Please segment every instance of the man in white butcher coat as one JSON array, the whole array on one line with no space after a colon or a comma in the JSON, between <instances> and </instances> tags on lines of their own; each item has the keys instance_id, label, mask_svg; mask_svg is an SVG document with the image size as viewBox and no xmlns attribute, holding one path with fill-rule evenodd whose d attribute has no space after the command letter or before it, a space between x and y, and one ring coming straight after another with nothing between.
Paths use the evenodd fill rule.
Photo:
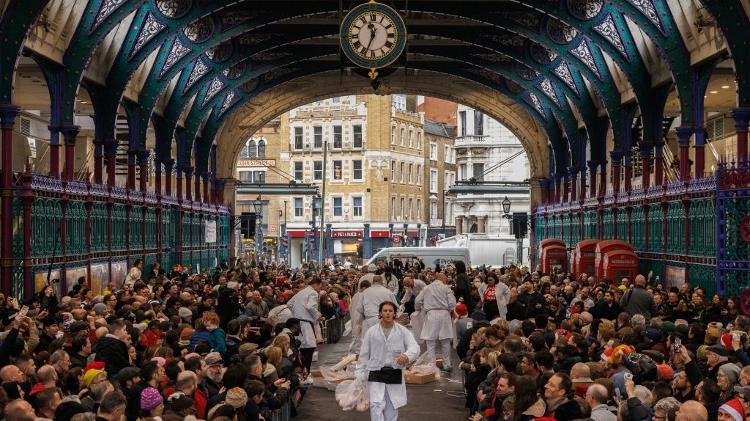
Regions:
<instances>
[{"instance_id":1,"label":"man in white butcher coat","mask_svg":"<svg viewBox=\"0 0 750 421\"><path fill-rule=\"evenodd\" d=\"M350 306L351 311L350 316L352 341L348 350L352 353L356 353L361 346L361 339L363 335L362 327L363 321L363 315L357 310L361 303L362 297L362 293L371 286L370 281L364 280L360 285L358 290L351 299Z\"/></svg>"},{"instance_id":2,"label":"man in white butcher coat","mask_svg":"<svg viewBox=\"0 0 750 421\"><path fill-rule=\"evenodd\" d=\"M361 380L368 380L368 389L370 405L371 421L396 421L398 417L398 409L406 405L407 401L406 389L402 370L400 383L388 384L377 381L369 381L372 372L377 372L385 368L390 368L403 370L410 362L414 362L418 356L420 349L413 336L408 329L394 322L397 310L395 302L384 302L379 305L380 322L369 328L364 335L357 364L357 377Z\"/></svg>"},{"instance_id":3,"label":"man in white butcher coat","mask_svg":"<svg viewBox=\"0 0 750 421\"><path fill-rule=\"evenodd\" d=\"M301 290L292 297L287 304L291 310L293 317L299 319L301 328L299 340L300 340L300 352L304 368L309 372L313 357L317 344L314 327L318 322L321 316L319 309L319 292L322 286L321 280L317 277L313 277L308 286Z\"/></svg>"},{"instance_id":4,"label":"man in white butcher coat","mask_svg":"<svg viewBox=\"0 0 750 421\"><path fill-rule=\"evenodd\" d=\"M358 312L357 316L362 322L362 334L365 335L369 328L378 323L379 307L381 303L388 301L396 303L396 298L392 291L385 287L383 277L379 275L375 275L372 282L372 286L368 288L362 293L362 297L353 311Z\"/></svg>"},{"instance_id":5,"label":"man in white butcher coat","mask_svg":"<svg viewBox=\"0 0 750 421\"><path fill-rule=\"evenodd\" d=\"M443 274L439 273L436 280L422 290L416 300L415 305L417 311L421 311L424 315L420 338L427 342L427 351L432 358L436 358L436 347L440 344L444 370L451 370L451 341L454 337L454 332L451 314L456 305L455 295L449 286L447 277Z\"/></svg>"}]
</instances>

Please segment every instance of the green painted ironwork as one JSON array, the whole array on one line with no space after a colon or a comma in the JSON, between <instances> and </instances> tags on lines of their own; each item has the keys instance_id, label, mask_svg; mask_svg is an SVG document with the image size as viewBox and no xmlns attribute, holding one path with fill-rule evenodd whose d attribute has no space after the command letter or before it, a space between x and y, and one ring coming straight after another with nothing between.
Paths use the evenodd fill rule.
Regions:
<instances>
[{"instance_id":1,"label":"green painted ironwork","mask_svg":"<svg viewBox=\"0 0 750 421\"><path fill-rule=\"evenodd\" d=\"M638 206L633 209L631 219L632 247L637 251L645 251L645 218L643 206Z\"/></svg>"},{"instance_id":2,"label":"green painted ironwork","mask_svg":"<svg viewBox=\"0 0 750 421\"><path fill-rule=\"evenodd\" d=\"M725 225L727 228L723 234L727 245L725 252L727 260L745 261L750 260L750 243L743 240L740 230L741 224L744 218L750 214L750 201L745 198L737 198L733 199L725 199ZM739 280L745 278L735 278ZM729 288L729 283L726 287Z\"/></svg>"},{"instance_id":3,"label":"green painted ironwork","mask_svg":"<svg viewBox=\"0 0 750 421\"><path fill-rule=\"evenodd\" d=\"M649 206L648 223L649 230L648 233L648 251L654 253L659 253L663 252L663 229L664 219L661 205L657 204L653 204Z\"/></svg>"},{"instance_id":4,"label":"green painted ironwork","mask_svg":"<svg viewBox=\"0 0 750 421\"><path fill-rule=\"evenodd\" d=\"M102 252L107 251L108 247L107 240L107 213L106 204L99 202L93 204L91 212L92 238L91 248L92 252Z\"/></svg>"},{"instance_id":5,"label":"green painted ironwork","mask_svg":"<svg viewBox=\"0 0 750 421\"><path fill-rule=\"evenodd\" d=\"M728 296L739 297L745 289L750 288L750 272L746 271L727 271L726 275L726 279L725 294Z\"/></svg>"},{"instance_id":6,"label":"green painted ironwork","mask_svg":"<svg viewBox=\"0 0 750 421\"><path fill-rule=\"evenodd\" d=\"M612 209L605 209L603 212L603 239L613 239L613 214Z\"/></svg>"},{"instance_id":7,"label":"green painted ironwork","mask_svg":"<svg viewBox=\"0 0 750 421\"><path fill-rule=\"evenodd\" d=\"M629 240L628 239L628 223L627 214L625 209L619 209L617 216L617 222L616 226L617 230L617 239L625 241Z\"/></svg>"},{"instance_id":8,"label":"green painted ironwork","mask_svg":"<svg viewBox=\"0 0 750 421\"><path fill-rule=\"evenodd\" d=\"M587 211L584 215L584 231L586 239L596 239L599 237L598 232L597 214L596 211Z\"/></svg>"},{"instance_id":9,"label":"green painted ironwork","mask_svg":"<svg viewBox=\"0 0 750 421\"><path fill-rule=\"evenodd\" d=\"M23 259L24 229L23 206L19 198L13 198L13 215L14 219L12 224L13 230L12 240L13 248L13 257L17 259Z\"/></svg>"},{"instance_id":10,"label":"green painted ironwork","mask_svg":"<svg viewBox=\"0 0 750 421\"><path fill-rule=\"evenodd\" d=\"M688 280L691 286L700 287L704 289L709 297L716 293L716 267L714 266L694 264L688 266Z\"/></svg>"},{"instance_id":11,"label":"green painted ironwork","mask_svg":"<svg viewBox=\"0 0 750 421\"><path fill-rule=\"evenodd\" d=\"M691 203L690 212L690 240L689 251L690 255L711 257L716 255L716 215L715 204L713 199L695 201Z\"/></svg>"},{"instance_id":12,"label":"green painted ironwork","mask_svg":"<svg viewBox=\"0 0 750 421\"><path fill-rule=\"evenodd\" d=\"M672 254L680 254L684 253L685 247L685 216L683 204L680 202L668 202L667 213L668 235L666 240L667 246L667 251Z\"/></svg>"}]
</instances>

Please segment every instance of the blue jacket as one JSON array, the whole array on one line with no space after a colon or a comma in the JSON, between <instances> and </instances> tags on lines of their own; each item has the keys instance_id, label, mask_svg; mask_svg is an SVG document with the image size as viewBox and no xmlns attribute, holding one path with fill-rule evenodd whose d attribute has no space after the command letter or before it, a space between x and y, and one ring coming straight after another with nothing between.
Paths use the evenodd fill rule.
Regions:
<instances>
[{"instance_id":1,"label":"blue jacket","mask_svg":"<svg viewBox=\"0 0 750 421\"><path fill-rule=\"evenodd\" d=\"M214 351L219 352L223 356L226 352L226 340L225 333L222 328L217 328L210 332L208 340L211 347Z\"/></svg>"}]
</instances>

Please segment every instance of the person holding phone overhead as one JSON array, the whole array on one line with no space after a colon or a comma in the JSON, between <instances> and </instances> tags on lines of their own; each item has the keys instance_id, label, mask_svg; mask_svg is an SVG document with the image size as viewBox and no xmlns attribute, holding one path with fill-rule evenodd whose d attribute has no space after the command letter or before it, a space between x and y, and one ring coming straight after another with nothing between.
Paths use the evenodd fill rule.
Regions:
<instances>
[{"instance_id":1,"label":"person holding phone overhead","mask_svg":"<svg viewBox=\"0 0 750 421\"><path fill-rule=\"evenodd\" d=\"M370 404L370 415L372 421L396 421L398 417L398 409L406 405L407 401L406 388L404 381L403 369L411 362L415 361L419 353L420 349L411 332L402 325L395 323L397 308L395 303L387 301L379 304L379 323L369 328L363 338L357 364L357 378L361 381L367 381Z\"/></svg>"}]
</instances>

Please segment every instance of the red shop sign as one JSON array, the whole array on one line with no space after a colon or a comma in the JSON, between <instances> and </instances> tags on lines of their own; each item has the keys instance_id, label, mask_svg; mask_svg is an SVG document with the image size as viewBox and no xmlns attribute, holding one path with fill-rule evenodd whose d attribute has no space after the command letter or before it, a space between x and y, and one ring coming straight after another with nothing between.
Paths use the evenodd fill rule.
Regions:
<instances>
[{"instance_id":1,"label":"red shop sign","mask_svg":"<svg viewBox=\"0 0 750 421\"><path fill-rule=\"evenodd\" d=\"M362 236L362 231L333 231L332 234L332 238L361 238Z\"/></svg>"},{"instance_id":2,"label":"red shop sign","mask_svg":"<svg viewBox=\"0 0 750 421\"><path fill-rule=\"evenodd\" d=\"M390 235L389 231L385 230L386 231L371 231L371 238L388 238Z\"/></svg>"}]
</instances>

